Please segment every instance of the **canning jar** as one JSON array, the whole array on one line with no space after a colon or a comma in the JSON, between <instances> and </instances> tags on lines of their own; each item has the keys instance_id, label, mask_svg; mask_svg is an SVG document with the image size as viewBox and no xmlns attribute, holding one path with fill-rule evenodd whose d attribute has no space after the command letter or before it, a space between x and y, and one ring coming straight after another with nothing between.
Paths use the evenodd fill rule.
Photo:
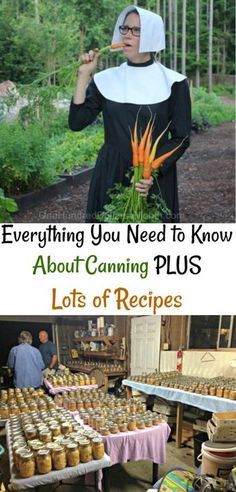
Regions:
<instances>
[{"instance_id":1,"label":"canning jar","mask_svg":"<svg viewBox=\"0 0 236 492\"><path fill-rule=\"evenodd\" d=\"M93 457L96 461L97 460L103 459L105 451L104 448L104 444L101 438L94 438L92 441L92 449Z\"/></svg>"},{"instance_id":2,"label":"canning jar","mask_svg":"<svg viewBox=\"0 0 236 492\"><path fill-rule=\"evenodd\" d=\"M49 473L52 469L52 460L50 452L48 449L39 449L36 456L37 471L41 474Z\"/></svg>"},{"instance_id":3,"label":"canning jar","mask_svg":"<svg viewBox=\"0 0 236 492\"><path fill-rule=\"evenodd\" d=\"M100 433L102 436L106 436L110 434L110 432L109 427L105 426L100 428Z\"/></svg>"},{"instance_id":4,"label":"canning jar","mask_svg":"<svg viewBox=\"0 0 236 492\"><path fill-rule=\"evenodd\" d=\"M72 432L73 428L72 430L72 426L70 422L62 422L61 425L61 431L63 435L64 433L64 435Z\"/></svg>"},{"instance_id":5,"label":"canning jar","mask_svg":"<svg viewBox=\"0 0 236 492\"><path fill-rule=\"evenodd\" d=\"M34 475L35 471L35 462L33 453L30 451L22 451L22 452L19 456L19 469L20 477L23 478L28 478Z\"/></svg>"},{"instance_id":6,"label":"canning jar","mask_svg":"<svg viewBox=\"0 0 236 492\"><path fill-rule=\"evenodd\" d=\"M53 437L55 437L61 435L61 426L58 424L52 424L54 425L50 425L50 429Z\"/></svg>"},{"instance_id":7,"label":"canning jar","mask_svg":"<svg viewBox=\"0 0 236 492\"><path fill-rule=\"evenodd\" d=\"M52 435L51 431L47 429L46 431L46 429L41 431L40 431L39 435L40 441L44 442L42 443L47 443L52 441Z\"/></svg>"},{"instance_id":8,"label":"canning jar","mask_svg":"<svg viewBox=\"0 0 236 492\"><path fill-rule=\"evenodd\" d=\"M136 418L134 417L129 417L128 420L128 430L131 431L135 431L136 429Z\"/></svg>"},{"instance_id":9,"label":"canning jar","mask_svg":"<svg viewBox=\"0 0 236 492\"><path fill-rule=\"evenodd\" d=\"M145 429L145 421L142 419L138 419L137 422L137 428L140 429Z\"/></svg>"},{"instance_id":10,"label":"canning jar","mask_svg":"<svg viewBox=\"0 0 236 492\"><path fill-rule=\"evenodd\" d=\"M64 469L66 466L66 455L64 447L60 446L56 447L55 446L52 450L52 460L53 468L56 470Z\"/></svg>"},{"instance_id":11,"label":"canning jar","mask_svg":"<svg viewBox=\"0 0 236 492\"><path fill-rule=\"evenodd\" d=\"M8 406L3 404L0 408L0 418L3 419L8 419L9 417L9 411Z\"/></svg>"},{"instance_id":12,"label":"canning jar","mask_svg":"<svg viewBox=\"0 0 236 492\"><path fill-rule=\"evenodd\" d=\"M80 460L82 463L86 463L92 460L92 448L89 440L85 439L83 440L81 440L79 444Z\"/></svg>"},{"instance_id":13,"label":"canning jar","mask_svg":"<svg viewBox=\"0 0 236 492\"><path fill-rule=\"evenodd\" d=\"M80 460L80 455L78 445L75 443L69 443L71 444L67 444L66 448L67 466L72 467L72 466L76 466L79 464Z\"/></svg>"},{"instance_id":14,"label":"canning jar","mask_svg":"<svg viewBox=\"0 0 236 492\"><path fill-rule=\"evenodd\" d=\"M127 432L128 430L128 426L127 422L121 422L123 423L119 424L119 431L122 432Z\"/></svg>"}]
</instances>

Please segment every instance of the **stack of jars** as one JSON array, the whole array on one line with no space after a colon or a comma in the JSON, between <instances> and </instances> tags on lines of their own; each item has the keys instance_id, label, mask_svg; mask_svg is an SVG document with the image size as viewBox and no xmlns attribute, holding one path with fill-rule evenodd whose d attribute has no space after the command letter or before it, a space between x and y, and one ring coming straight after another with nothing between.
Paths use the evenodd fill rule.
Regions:
<instances>
[{"instance_id":1,"label":"stack of jars","mask_svg":"<svg viewBox=\"0 0 236 492\"><path fill-rule=\"evenodd\" d=\"M42 389L36 390L32 388L25 388L21 389L17 388L18 389L1 390L0 411L0 418L6 420L12 415L29 414L27 413L43 410L51 409L55 408L55 404L51 397L45 394Z\"/></svg>"},{"instance_id":2,"label":"stack of jars","mask_svg":"<svg viewBox=\"0 0 236 492\"><path fill-rule=\"evenodd\" d=\"M94 385L96 384L96 380L94 377L90 377L86 374L82 373L73 373L62 371L58 371L52 375L48 375L47 379L50 384L54 387L64 387L77 386L79 387L87 385Z\"/></svg>"},{"instance_id":3,"label":"stack of jars","mask_svg":"<svg viewBox=\"0 0 236 492\"><path fill-rule=\"evenodd\" d=\"M60 470L66 467L76 466L80 463L86 463L94 459L96 460L104 458L104 447L101 437L95 432L87 431L73 419L72 415L63 409L56 410L35 412L29 415L25 415L18 417L13 416L10 420L10 435L14 464L21 478L28 478L38 473L43 474L49 473L52 470Z\"/></svg>"}]
</instances>

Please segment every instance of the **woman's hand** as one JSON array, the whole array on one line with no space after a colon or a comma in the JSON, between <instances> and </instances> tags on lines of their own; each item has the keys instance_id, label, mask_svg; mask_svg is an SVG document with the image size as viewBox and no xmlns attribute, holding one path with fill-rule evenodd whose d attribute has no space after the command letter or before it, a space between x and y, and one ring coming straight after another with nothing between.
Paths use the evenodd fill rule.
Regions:
<instances>
[{"instance_id":1,"label":"woman's hand","mask_svg":"<svg viewBox=\"0 0 236 492\"><path fill-rule=\"evenodd\" d=\"M140 193L140 195L146 197L149 191L149 190L153 184L153 178L152 176L148 179L140 179L140 181L139 182L135 184L135 187L136 191Z\"/></svg>"},{"instance_id":2,"label":"woman's hand","mask_svg":"<svg viewBox=\"0 0 236 492\"><path fill-rule=\"evenodd\" d=\"M88 77L89 77L94 73L96 72L99 54L99 50L91 50L87 53L85 53L81 56L80 60L81 64L79 68L78 74L80 75L84 75Z\"/></svg>"}]
</instances>

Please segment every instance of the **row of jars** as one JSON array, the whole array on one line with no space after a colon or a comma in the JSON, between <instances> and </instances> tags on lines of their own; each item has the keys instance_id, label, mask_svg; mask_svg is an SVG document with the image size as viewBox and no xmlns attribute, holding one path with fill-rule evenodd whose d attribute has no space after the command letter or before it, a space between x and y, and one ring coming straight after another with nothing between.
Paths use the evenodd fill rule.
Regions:
<instances>
[{"instance_id":1,"label":"row of jars","mask_svg":"<svg viewBox=\"0 0 236 492\"><path fill-rule=\"evenodd\" d=\"M11 438L14 463L18 471L21 478L26 478L38 473L49 473L52 469L59 470L69 466L75 466L80 463L86 463L94 459L96 460L104 458L104 446L102 440L97 433L86 430L79 425L66 411L62 410L48 413L47 419L51 418L51 425L56 427L60 421L61 427L63 423L68 424L67 433L55 436L53 436L53 441L49 439L49 434L52 433L49 427L46 430L46 424L49 425L48 419L45 421L44 411L34 415L30 422L27 415L21 418L13 417L10 421L10 434ZM40 438L26 439L33 436L30 432L30 427L33 423L38 430L41 425L41 433ZM43 425L45 426L43 433Z\"/></svg>"},{"instance_id":2,"label":"row of jars","mask_svg":"<svg viewBox=\"0 0 236 492\"><path fill-rule=\"evenodd\" d=\"M64 392L61 394L56 395L54 400L56 405L60 407L63 407L72 412L85 410L92 409L106 408L110 410L117 408L122 408L128 413L145 412L146 408L146 404L141 402L134 399L129 400L118 398L105 394L101 391L94 390L89 392L89 397L87 393L78 399L76 393L72 391Z\"/></svg>"},{"instance_id":3,"label":"row of jars","mask_svg":"<svg viewBox=\"0 0 236 492\"><path fill-rule=\"evenodd\" d=\"M159 374L155 373L147 375L135 376L129 377L128 379L133 381L156 385L165 387L169 387L200 394L221 397L233 400L236 400L236 382L234 378L227 378L221 377L211 378L202 378L190 376L185 376L171 372L172 373L165 373Z\"/></svg>"},{"instance_id":4,"label":"row of jars","mask_svg":"<svg viewBox=\"0 0 236 492\"><path fill-rule=\"evenodd\" d=\"M96 362L80 361L77 359L69 359L66 363L72 367L80 368L80 366L82 371L84 367L85 369L83 370L91 370L95 368L99 368L100 369L105 373L107 374L112 373L119 373L124 372L124 367L120 364L115 363L107 361L104 364L104 360L103 362L94 361Z\"/></svg>"},{"instance_id":5,"label":"row of jars","mask_svg":"<svg viewBox=\"0 0 236 492\"><path fill-rule=\"evenodd\" d=\"M49 374L47 378L48 382L54 387L79 386L77 387L79 387L87 385L96 385L96 381L95 377L91 376L90 378L87 374L81 373L77 373L73 374L73 373L68 374L61 371L59 373L59 371L51 375Z\"/></svg>"},{"instance_id":6,"label":"row of jars","mask_svg":"<svg viewBox=\"0 0 236 492\"><path fill-rule=\"evenodd\" d=\"M0 404L0 418L5 420L9 418L12 414L13 415L17 416L21 414L28 414L34 412L45 410L50 410L55 408L56 406L52 398L46 395L42 398L39 398L27 400L23 400L19 399L13 403L8 402Z\"/></svg>"},{"instance_id":7,"label":"row of jars","mask_svg":"<svg viewBox=\"0 0 236 492\"><path fill-rule=\"evenodd\" d=\"M134 415L129 415L125 412L121 413L116 412L110 413L106 415L103 413L95 414L91 411L87 413L81 412L80 416L84 424L89 426L98 432L103 436L106 436L110 434L116 434L119 432L123 432L134 431L152 427L158 425L164 421L163 417L154 412L150 411L143 413L137 413Z\"/></svg>"},{"instance_id":8,"label":"row of jars","mask_svg":"<svg viewBox=\"0 0 236 492\"><path fill-rule=\"evenodd\" d=\"M36 398L41 397L44 395L44 391L42 388L38 389L30 388L11 388L7 389L2 389L0 392L0 403L3 402L9 402L16 401L22 399L25 401L28 399L32 399Z\"/></svg>"}]
</instances>

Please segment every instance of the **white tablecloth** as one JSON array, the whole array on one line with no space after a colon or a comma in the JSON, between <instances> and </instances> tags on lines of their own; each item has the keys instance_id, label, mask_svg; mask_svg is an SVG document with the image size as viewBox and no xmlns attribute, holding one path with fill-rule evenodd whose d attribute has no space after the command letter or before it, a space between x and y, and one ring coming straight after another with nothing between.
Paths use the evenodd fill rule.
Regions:
<instances>
[{"instance_id":1,"label":"white tablecloth","mask_svg":"<svg viewBox=\"0 0 236 492\"><path fill-rule=\"evenodd\" d=\"M133 388L139 391L149 395L155 395L164 398L164 399L179 402L199 408L203 410L211 412L215 412L236 411L236 401L218 397L198 394L184 391L183 390L160 386L156 386L132 381L126 379L122 381L123 385Z\"/></svg>"},{"instance_id":2,"label":"white tablecloth","mask_svg":"<svg viewBox=\"0 0 236 492\"><path fill-rule=\"evenodd\" d=\"M24 479L20 478L16 475L16 471L13 462L13 458L9 428L9 423L7 423L6 428L7 447L9 452L10 470L11 479L10 480L14 490L22 490L36 487L42 485L52 484L62 480L69 479L73 479L82 475L83 475L100 470L111 465L111 461L109 456L105 454L104 458L101 460L94 460L87 463L82 463L74 467L68 467L62 470L53 471L49 473L42 475L35 475L32 477Z\"/></svg>"}]
</instances>

